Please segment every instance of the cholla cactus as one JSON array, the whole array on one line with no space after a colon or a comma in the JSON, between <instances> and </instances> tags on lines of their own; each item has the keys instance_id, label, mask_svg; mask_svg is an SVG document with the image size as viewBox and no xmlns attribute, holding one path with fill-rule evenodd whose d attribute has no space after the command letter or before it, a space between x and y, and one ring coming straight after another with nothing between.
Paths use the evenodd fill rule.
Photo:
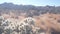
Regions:
<instances>
[{"instance_id":1,"label":"cholla cactus","mask_svg":"<svg viewBox=\"0 0 60 34\"><path fill-rule=\"evenodd\" d=\"M3 16L0 16L0 27L1 25L2 24L4 19Z\"/></svg>"},{"instance_id":2,"label":"cholla cactus","mask_svg":"<svg viewBox=\"0 0 60 34\"><path fill-rule=\"evenodd\" d=\"M5 20L5 19L1 17L2 18L1 21L1 26L3 26L4 27L3 32L4 30L4 34L38 34L42 33L38 31L40 31L40 28L36 27L35 24L35 19L30 17L23 19L20 23L19 21L19 25L18 22L13 22L8 19ZM34 27L34 28L33 29L33 27Z\"/></svg>"},{"instance_id":3,"label":"cholla cactus","mask_svg":"<svg viewBox=\"0 0 60 34\"><path fill-rule=\"evenodd\" d=\"M20 34L33 34L32 27L31 25L35 25L33 24L35 23L33 18L29 17L27 18L26 18L20 22L19 31L20 29Z\"/></svg>"},{"instance_id":4,"label":"cholla cactus","mask_svg":"<svg viewBox=\"0 0 60 34\"><path fill-rule=\"evenodd\" d=\"M35 19L34 19L30 17L29 17L27 18L26 18L20 22L20 24L18 28L20 32L18 33L21 34L39 34L44 33L46 32L42 32L41 33L40 28L34 26L35 24ZM33 27L34 27L34 28L33 29Z\"/></svg>"},{"instance_id":5,"label":"cholla cactus","mask_svg":"<svg viewBox=\"0 0 60 34\"><path fill-rule=\"evenodd\" d=\"M0 34L3 34L3 33L6 34L9 33L10 34L9 32L12 31L11 29L8 28L9 25L11 23L9 21L4 19L4 17L3 16L0 16ZM8 28L8 29L7 28Z\"/></svg>"},{"instance_id":6,"label":"cholla cactus","mask_svg":"<svg viewBox=\"0 0 60 34\"><path fill-rule=\"evenodd\" d=\"M0 18L0 34L2 34L4 30L3 31L4 27L2 25L4 19L1 15Z\"/></svg>"},{"instance_id":7,"label":"cholla cactus","mask_svg":"<svg viewBox=\"0 0 60 34\"><path fill-rule=\"evenodd\" d=\"M36 20L31 17L27 17L29 18L26 18L22 21L25 22L27 25L27 23L31 25L34 25L35 21Z\"/></svg>"}]
</instances>

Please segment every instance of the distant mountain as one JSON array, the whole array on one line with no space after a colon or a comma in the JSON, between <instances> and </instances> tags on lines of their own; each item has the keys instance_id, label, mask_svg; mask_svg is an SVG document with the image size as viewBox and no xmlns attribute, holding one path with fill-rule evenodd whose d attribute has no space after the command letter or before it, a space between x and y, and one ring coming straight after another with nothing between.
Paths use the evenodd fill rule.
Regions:
<instances>
[{"instance_id":1,"label":"distant mountain","mask_svg":"<svg viewBox=\"0 0 60 34\"><path fill-rule=\"evenodd\" d=\"M0 8L9 9L24 9L22 10L27 9L34 9L35 7L31 5L16 5L12 3L2 3L4 4L0 4Z\"/></svg>"},{"instance_id":2,"label":"distant mountain","mask_svg":"<svg viewBox=\"0 0 60 34\"><path fill-rule=\"evenodd\" d=\"M48 6L50 5L44 6L39 6L27 5L17 5L12 3L8 3L4 2L6 3L0 4L0 12L7 13L9 13L11 10L11 12L20 13L22 12L27 13L31 15L31 14L35 15L38 15L43 14L48 12L51 13L59 13L60 15L60 6L55 7L57 6ZM31 12L32 12L33 13L31 13Z\"/></svg>"}]
</instances>

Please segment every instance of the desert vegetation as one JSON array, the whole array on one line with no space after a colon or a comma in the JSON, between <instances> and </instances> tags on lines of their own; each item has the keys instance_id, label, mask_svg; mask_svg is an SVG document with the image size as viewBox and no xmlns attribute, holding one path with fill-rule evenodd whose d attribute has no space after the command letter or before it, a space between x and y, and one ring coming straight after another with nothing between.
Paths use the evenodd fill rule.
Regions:
<instances>
[{"instance_id":1,"label":"desert vegetation","mask_svg":"<svg viewBox=\"0 0 60 34\"><path fill-rule=\"evenodd\" d=\"M10 16L5 16L8 14L0 16L0 27L1 31L0 34L42 34L40 33L45 34L53 34L51 33L55 34L53 33L57 34L56 33L60 34L59 31L60 33L60 18L59 20L60 16L59 14L47 13L46 14L38 15L40 16L28 17L24 17L24 19L22 15L21 17L22 17L20 20L20 16L17 20L14 15L14 18L12 18L10 14ZM8 17L10 18L5 18ZM3 18L3 16L4 16L4 17Z\"/></svg>"},{"instance_id":2,"label":"desert vegetation","mask_svg":"<svg viewBox=\"0 0 60 34\"><path fill-rule=\"evenodd\" d=\"M60 11L59 7L60 9L59 5L58 7L52 6L47 6L49 5L45 6L39 6L25 5L15 5L11 3L2 3L4 4L0 4L0 34L60 34Z\"/></svg>"}]
</instances>

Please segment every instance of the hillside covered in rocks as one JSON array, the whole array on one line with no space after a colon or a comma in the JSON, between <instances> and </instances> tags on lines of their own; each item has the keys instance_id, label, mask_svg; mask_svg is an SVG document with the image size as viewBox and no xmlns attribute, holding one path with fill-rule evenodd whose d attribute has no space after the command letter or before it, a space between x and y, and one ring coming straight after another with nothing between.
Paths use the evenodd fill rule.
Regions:
<instances>
[{"instance_id":1,"label":"hillside covered in rocks","mask_svg":"<svg viewBox=\"0 0 60 34\"><path fill-rule=\"evenodd\" d=\"M21 13L25 13L27 17L28 16L31 17L35 16L39 16L41 14L47 13L47 12L51 13L60 14L60 6L50 6L48 5L44 6L40 6L28 5L18 5L11 3L5 3L7 2L0 4L0 13L4 13L9 14L12 12L12 13L16 13L14 14L18 16L19 15L21 15Z\"/></svg>"}]
</instances>

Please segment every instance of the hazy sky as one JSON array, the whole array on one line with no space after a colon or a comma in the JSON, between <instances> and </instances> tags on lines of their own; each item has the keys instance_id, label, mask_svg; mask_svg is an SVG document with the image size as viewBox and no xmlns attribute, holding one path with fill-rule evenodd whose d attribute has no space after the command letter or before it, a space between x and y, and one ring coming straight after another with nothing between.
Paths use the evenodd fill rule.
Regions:
<instances>
[{"instance_id":1,"label":"hazy sky","mask_svg":"<svg viewBox=\"0 0 60 34\"><path fill-rule=\"evenodd\" d=\"M32 5L40 6L51 5L55 6L54 5L56 6L60 6L60 0L0 0L0 4L5 2L10 3L12 3L20 5L20 4L27 5Z\"/></svg>"}]
</instances>

